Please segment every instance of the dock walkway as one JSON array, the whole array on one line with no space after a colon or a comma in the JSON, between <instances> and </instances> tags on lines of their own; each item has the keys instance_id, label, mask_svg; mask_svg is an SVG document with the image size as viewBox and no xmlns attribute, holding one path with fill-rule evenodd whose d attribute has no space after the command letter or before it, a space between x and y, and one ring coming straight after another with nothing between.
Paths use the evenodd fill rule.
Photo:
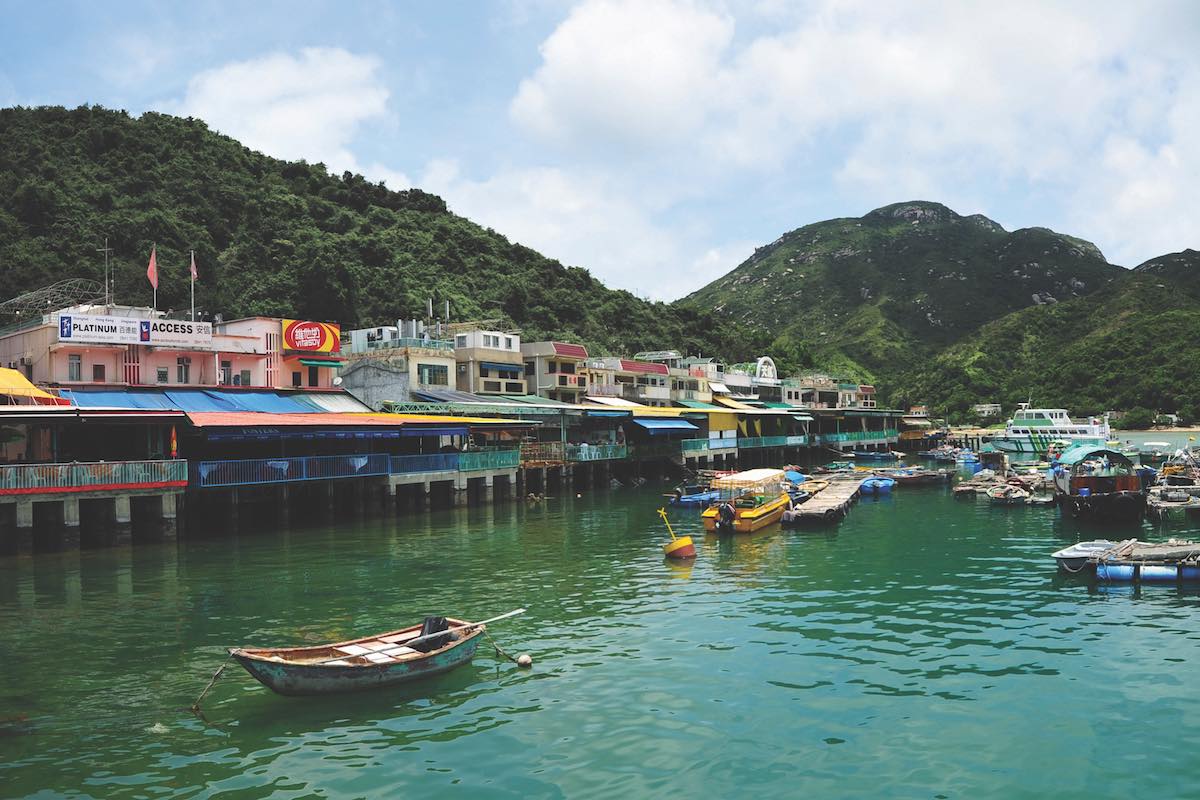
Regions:
<instances>
[{"instance_id":1,"label":"dock walkway","mask_svg":"<svg viewBox=\"0 0 1200 800\"><path fill-rule=\"evenodd\" d=\"M796 525L835 523L845 516L853 502L859 495L863 483L874 476L845 478L839 476L831 480L829 486L794 509L784 513L782 523Z\"/></svg>"}]
</instances>

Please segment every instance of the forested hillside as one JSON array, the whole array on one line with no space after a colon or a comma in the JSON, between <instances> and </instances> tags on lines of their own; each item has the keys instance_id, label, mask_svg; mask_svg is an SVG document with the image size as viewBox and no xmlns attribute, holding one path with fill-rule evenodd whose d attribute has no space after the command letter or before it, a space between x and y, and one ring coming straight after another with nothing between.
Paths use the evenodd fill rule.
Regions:
<instances>
[{"instance_id":1,"label":"forested hillside","mask_svg":"<svg viewBox=\"0 0 1200 800\"><path fill-rule=\"evenodd\" d=\"M1093 244L1040 227L1009 232L981 215L964 217L938 203L912 202L885 206L858 218L835 219L811 224L783 235L728 274L682 301L698 308L716 308L746 329L766 328L774 333L779 351L793 355L794 360L833 368L886 385L897 372L928 358L989 321L1028 306L1066 300L1095 291L1125 271L1108 263Z\"/></svg>"},{"instance_id":2,"label":"forested hillside","mask_svg":"<svg viewBox=\"0 0 1200 800\"><path fill-rule=\"evenodd\" d=\"M1156 258L1123 275L1089 296L1061 303L1030 308L998 319L938 355L934 360L896 377L897 392L904 398L923 398L946 411L962 413L977 402L1001 402L1008 408L1024 400L1091 413L1138 407L1181 413L1190 420L1200 419L1200 375L1192 366L1200 362L1200 252L1189 250Z\"/></svg>"},{"instance_id":3,"label":"forested hillside","mask_svg":"<svg viewBox=\"0 0 1200 800\"><path fill-rule=\"evenodd\" d=\"M188 251L195 248L200 274L196 300L201 307L227 315L291 315L340 322L345 328L387 323L403 316L423 316L427 297L450 301L455 320L506 317L530 338L551 335L580 340L598 349L622 353L671 346L750 358L764 342L729 335L732 327L706 310L643 301L629 293L607 289L583 268L567 267L447 211L443 199L416 189L394 192L355 175L330 176L323 165L285 162L264 156L209 130L202 121L147 112L136 120L125 113L96 107L0 109L0 300L65 277L102 277L104 259L97 251L106 236L114 252L118 301L149 304L152 293L144 274L152 243L158 243L159 308L184 308L189 304Z\"/></svg>"},{"instance_id":4,"label":"forested hillside","mask_svg":"<svg viewBox=\"0 0 1200 800\"><path fill-rule=\"evenodd\" d=\"M160 308L185 308L189 302L188 249L197 250L199 307L227 315L297 315L359 328L423 314L427 297L451 301L453 319L504 318L531 338L560 337L584 342L599 353L671 348L738 361L769 353L785 374L811 367L878 383L884 404L928 402L937 410L963 413L976 402L1032 400L1085 412L1139 406L1200 416L1200 379L1188 366L1200 362L1200 255L1191 250L1154 259L1131 271L1112 265L1088 242L1038 227L1010 232L983 216L962 216L935 202L901 202L855 218L826 220L787 233L720 279L675 304L651 303L604 286L581 267L568 267L448 211L443 199L417 189L393 191L355 175L330 176L323 165L274 160L209 130L203 122L150 113L138 117L97 107L0 109L0 300L67 277L102 278L104 237L112 248L118 302L147 305L151 295L144 271L152 243L158 246Z\"/></svg>"}]
</instances>

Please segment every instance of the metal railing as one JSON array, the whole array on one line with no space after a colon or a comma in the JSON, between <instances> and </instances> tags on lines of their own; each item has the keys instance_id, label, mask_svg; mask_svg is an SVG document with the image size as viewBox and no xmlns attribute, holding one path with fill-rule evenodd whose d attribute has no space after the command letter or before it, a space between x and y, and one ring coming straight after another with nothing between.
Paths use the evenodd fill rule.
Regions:
<instances>
[{"instance_id":1,"label":"metal railing","mask_svg":"<svg viewBox=\"0 0 1200 800\"><path fill-rule=\"evenodd\" d=\"M567 460L574 462L584 462L622 459L626 458L628 453L626 445L617 444L592 445L567 445L566 452Z\"/></svg>"},{"instance_id":2,"label":"metal railing","mask_svg":"<svg viewBox=\"0 0 1200 800\"><path fill-rule=\"evenodd\" d=\"M805 435L791 435L786 437L786 442L787 446L807 446L809 442L809 437Z\"/></svg>"},{"instance_id":3,"label":"metal railing","mask_svg":"<svg viewBox=\"0 0 1200 800\"><path fill-rule=\"evenodd\" d=\"M588 389L588 394L593 396L604 397L620 397L622 393L622 389L620 384L599 384L593 383Z\"/></svg>"},{"instance_id":4,"label":"metal railing","mask_svg":"<svg viewBox=\"0 0 1200 800\"><path fill-rule=\"evenodd\" d=\"M184 486L187 481L187 462L183 460L146 460L142 461L128 461L8 465L0 467L0 495L14 494L99 491L143 487Z\"/></svg>"},{"instance_id":5,"label":"metal railing","mask_svg":"<svg viewBox=\"0 0 1200 800\"><path fill-rule=\"evenodd\" d=\"M879 442L898 437L898 429L887 429L880 431L866 431L816 434L813 438L814 442L825 444L852 442Z\"/></svg>"},{"instance_id":6,"label":"metal railing","mask_svg":"<svg viewBox=\"0 0 1200 800\"><path fill-rule=\"evenodd\" d=\"M788 436L766 436L764 437L742 437L737 440L738 448L758 448L784 446L788 444Z\"/></svg>"},{"instance_id":7,"label":"metal railing","mask_svg":"<svg viewBox=\"0 0 1200 800\"><path fill-rule=\"evenodd\" d=\"M210 487L267 484L352 477L388 475L390 467L388 454L366 454L360 455L316 456L302 457L235 460L203 461L193 463L191 481L193 486L205 488Z\"/></svg>"},{"instance_id":8,"label":"metal railing","mask_svg":"<svg viewBox=\"0 0 1200 800\"><path fill-rule=\"evenodd\" d=\"M709 439L684 439L679 442L681 452L706 452L709 448Z\"/></svg>"},{"instance_id":9,"label":"metal railing","mask_svg":"<svg viewBox=\"0 0 1200 800\"><path fill-rule=\"evenodd\" d=\"M497 469L512 469L518 467L522 459L522 451L514 449L507 450L468 451L458 454L458 470L464 472Z\"/></svg>"},{"instance_id":10,"label":"metal railing","mask_svg":"<svg viewBox=\"0 0 1200 800\"><path fill-rule=\"evenodd\" d=\"M391 455L389 465L391 474L402 474L422 472L453 471L458 470L460 466L460 452L442 453L407 455Z\"/></svg>"}]
</instances>

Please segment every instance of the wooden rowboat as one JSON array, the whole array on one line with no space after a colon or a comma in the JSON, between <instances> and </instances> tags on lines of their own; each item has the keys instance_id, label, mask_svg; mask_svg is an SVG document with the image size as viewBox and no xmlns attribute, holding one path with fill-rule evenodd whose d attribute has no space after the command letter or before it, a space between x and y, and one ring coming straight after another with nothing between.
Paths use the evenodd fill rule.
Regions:
<instances>
[{"instance_id":1,"label":"wooden rowboat","mask_svg":"<svg viewBox=\"0 0 1200 800\"><path fill-rule=\"evenodd\" d=\"M403 683L444 673L470 661L475 653L485 625L448 618L449 627L445 632L422 638L422 624L378 635L312 647L232 648L228 651L250 674L273 691L285 695L312 695L366 690ZM419 641L439 645L427 652L407 646ZM448 637L444 643L437 638Z\"/></svg>"}]
</instances>

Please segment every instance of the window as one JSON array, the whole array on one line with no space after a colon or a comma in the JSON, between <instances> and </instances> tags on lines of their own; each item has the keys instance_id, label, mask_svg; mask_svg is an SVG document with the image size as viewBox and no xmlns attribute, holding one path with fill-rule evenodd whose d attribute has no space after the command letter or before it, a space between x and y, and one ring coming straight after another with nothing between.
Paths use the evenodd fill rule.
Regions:
<instances>
[{"instance_id":1,"label":"window","mask_svg":"<svg viewBox=\"0 0 1200 800\"><path fill-rule=\"evenodd\" d=\"M555 374L558 370L558 364L554 361L549 361L547 370L549 374Z\"/></svg>"},{"instance_id":2,"label":"window","mask_svg":"<svg viewBox=\"0 0 1200 800\"><path fill-rule=\"evenodd\" d=\"M81 356L76 354L72 354L68 356L68 381L81 381Z\"/></svg>"},{"instance_id":3,"label":"window","mask_svg":"<svg viewBox=\"0 0 1200 800\"><path fill-rule=\"evenodd\" d=\"M468 337L465 335L457 335L455 341L455 346L458 348L467 348L467 341Z\"/></svg>"},{"instance_id":4,"label":"window","mask_svg":"<svg viewBox=\"0 0 1200 800\"><path fill-rule=\"evenodd\" d=\"M479 377L484 378L488 377L488 368L482 364L480 364L479 369Z\"/></svg>"},{"instance_id":5,"label":"window","mask_svg":"<svg viewBox=\"0 0 1200 800\"><path fill-rule=\"evenodd\" d=\"M92 380L96 382L103 382L105 379L105 366L102 364L93 364L92 369Z\"/></svg>"},{"instance_id":6,"label":"window","mask_svg":"<svg viewBox=\"0 0 1200 800\"><path fill-rule=\"evenodd\" d=\"M169 383L169 370L165 367L158 367L156 370L156 377L157 383L164 384Z\"/></svg>"},{"instance_id":7,"label":"window","mask_svg":"<svg viewBox=\"0 0 1200 800\"><path fill-rule=\"evenodd\" d=\"M177 382L181 384L185 384L190 382L190 363L186 363L181 360L177 364Z\"/></svg>"},{"instance_id":8,"label":"window","mask_svg":"<svg viewBox=\"0 0 1200 800\"><path fill-rule=\"evenodd\" d=\"M302 387L302 374L298 371L294 371L292 374L292 387Z\"/></svg>"},{"instance_id":9,"label":"window","mask_svg":"<svg viewBox=\"0 0 1200 800\"><path fill-rule=\"evenodd\" d=\"M513 344L513 337L505 337L505 349L511 350L514 349Z\"/></svg>"},{"instance_id":10,"label":"window","mask_svg":"<svg viewBox=\"0 0 1200 800\"><path fill-rule=\"evenodd\" d=\"M418 384L444 386L448 385L448 369L445 365L427 364L418 363Z\"/></svg>"},{"instance_id":11,"label":"window","mask_svg":"<svg viewBox=\"0 0 1200 800\"><path fill-rule=\"evenodd\" d=\"M308 366L308 385L311 387L317 387L319 384L319 377L318 367L314 366Z\"/></svg>"},{"instance_id":12,"label":"window","mask_svg":"<svg viewBox=\"0 0 1200 800\"><path fill-rule=\"evenodd\" d=\"M242 386L247 386L251 385L251 370L241 370L240 375L240 382Z\"/></svg>"},{"instance_id":13,"label":"window","mask_svg":"<svg viewBox=\"0 0 1200 800\"><path fill-rule=\"evenodd\" d=\"M232 366L231 361L221 361L219 383L222 385L230 385L232 381Z\"/></svg>"},{"instance_id":14,"label":"window","mask_svg":"<svg viewBox=\"0 0 1200 800\"><path fill-rule=\"evenodd\" d=\"M535 362L531 361L525 361L525 375L528 377L535 375Z\"/></svg>"},{"instance_id":15,"label":"window","mask_svg":"<svg viewBox=\"0 0 1200 800\"><path fill-rule=\"evenodd\" d=\"M563 362L561 365L561 372L568 374L576 374L576 365L572 362Z\"/></svg>"}]
</instances>

